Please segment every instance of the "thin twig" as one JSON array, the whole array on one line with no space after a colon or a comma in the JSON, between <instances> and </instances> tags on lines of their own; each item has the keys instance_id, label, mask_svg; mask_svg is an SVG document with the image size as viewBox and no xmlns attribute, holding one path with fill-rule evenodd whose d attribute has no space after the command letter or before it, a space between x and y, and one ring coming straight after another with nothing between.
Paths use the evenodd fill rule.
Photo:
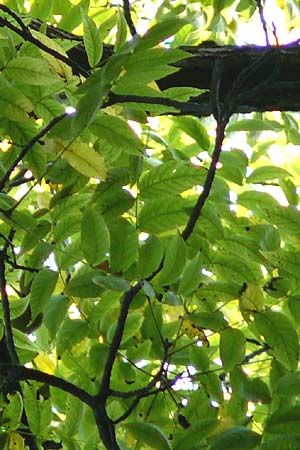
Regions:
<instances>
[{"instance_id":1,"label":"thin twig","mask_svg":"<svg viewBox=\"0 0 300 450\"><path fill-rule=\"evenodd\" d=\"M0 181L0 192L3 191L4 187L10 176L17 166L19 162L23 159L32 147L43 137L58 123L64 119L67 115L68 114L64 113L59 116L55 117L54 119L50 121L48 125L41 130L34 138L30 140L28 144L25 145L18 156L7 171Z\"/></svg>"},{"instance_id":2,"label":"thin twig","mask_svg":"<svg viewBox=\"0 0 300 450\"><path fill-rule=\"evenodd\" d=\"M192 233L206 201L209 195L214 180L218 162L221 154L223 141L225 136L225 131L229 118L217 122L215 145L211 161L203 187L203 189L200 195L196 204L193 209L192 213L186 226L182 233L182 238L186 241Z\"/></svg>"},{"instance_id":3,"label":"thin twig","mask_svg":"<svg viewBox=\"0 0 300 450\"><path fill-rule=\"evenodd\" d=\"M262 2L261 0L257 0L258 9L260 18L264 32L265 33L266 45L269 46L270 44L268 34L267 24L264 16L264 12Z\"/></svg>"},{"instance_id":4,"label":"thin twig","mask_svg":"<svg viewBox=\"0 0 300 450\"><path fill-rule=\"evenodd\" d=\"M68 57L53 49L44 44L39 40L32 35L28 27L26 27L24 23L20 29L14 25L8 20L2 17L0 19L0 26L5 26L17 34L21 37L26 41L30 42L42 50L51 55L57 59L63 62L70 67L85 77L89 77L89 72L84 69L76 62L72 60ZM4 5L0 5L0 9L4 10Z\"/></svg>"},{"instance_id":5,"label":"thin twig","mask_svg":"<svg viewBox=\"0 0 300 450\"><path fill-rule=\"evenodd\" d=\"M133 37L138 34L137 33L135 26L132 19L130 8L130 4L129 0L123 0L124 15L132 37Z\"/></svg>"}]
</instances>

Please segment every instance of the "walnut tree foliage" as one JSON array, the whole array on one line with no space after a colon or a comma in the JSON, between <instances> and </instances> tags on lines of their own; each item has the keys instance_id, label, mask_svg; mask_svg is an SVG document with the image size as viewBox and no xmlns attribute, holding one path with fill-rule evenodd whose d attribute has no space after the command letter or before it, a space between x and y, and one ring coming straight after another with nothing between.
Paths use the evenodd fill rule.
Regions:
<instances>
[{"instance_id":1,"label":"walnut tree foliage","mask_svg":"<svg viewBox=\"0 0 300 450\"><path fill-rule=\"evenodd\" d=\"M0 285L2 304L0 322L0 449L28 449L111 450L150 449L165 450L298 449L300 440L300 394L299 347L300 305L299 117L292 97L286 96L287 111L236 113L238 105L259 94L279 77L276 65L266 64L265 54L239 72L222 94L222 62L216 58L208 88L197 84L197 68L192 69L187 86L174 82L181 79L181 67L193 58L187 47L216 49L242 43L251 44L255 33L261 34L268 52L269 44L276 45L282 58L279 24L265 12L269 2L280 13L287 35L299 26L299 1L209 0L164 1L48 0L6 0L0 3ZM256 87L248 83L264 64L264 75ZM207 98L211 114L200 109L200 98ZM276 97L289 81L277 86ZM173 80L164 90L162 80Z\"/></svg>"}]
</instances>

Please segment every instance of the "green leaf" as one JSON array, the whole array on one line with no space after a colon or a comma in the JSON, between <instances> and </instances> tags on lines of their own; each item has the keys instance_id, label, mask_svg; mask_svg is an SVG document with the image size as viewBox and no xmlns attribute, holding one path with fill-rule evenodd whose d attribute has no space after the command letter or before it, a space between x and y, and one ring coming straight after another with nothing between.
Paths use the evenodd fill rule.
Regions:
<instances>
[{"instance_id":1,"label":"green leaf","mask_svg":"<svg viewBox=\"0 0 300 450\"><path fill-rule=\"evenodd\" d=\"M33 353L39 353L41 350L38 345L30 340L27 335L23 333L19 330L17 329L13 329L13 334L15 346L18 349L27 351Z\"/></svg>"},{"instance_id":2,"label":"green leaf","mask_svg":"<svg viewBox=\"0 0 300 450\"><path fill-rule=\"evenodd\" d=\"M129 89L131 85L142 84L146 84L151 81L159 79L178 71L178 68L168 65L190 56L189 54L179 49L151 48L144 51L134 53L125 65L125 71L114 87L114 92L119 93L120 90ZM135 74L139 74L138 78ZM152 62L155 61L155 66Z\"/></svg>"},{"instance_id":3,"label":"green leaf","mask_svg":"<svg viewBox=\"0 0 300 450\"><path fill-rule=\"evenodd\" d=\"M274 390L276 394L284 396L291 396L289 397L293 398L296 396L300 395L300 372L299 371L295 372L289 373L284 376L278 380L278 382L275 387Z\"/></svg>"},{"instance_id":4,"label":"green leaf","mask_svg":"<svg viewBox=\"0 0 300 450\"><path fill-rule=\"evenodd\" d=\"M141 328L142 324L143 324L144 318L140 313L134 312L130 314L129 314L127 318L122 339L122 344L124 344L130 339L138 333ZM112 324L108 331L107 335L107 339L110 343L111 342L116 329L117 325L115 322L114 324Z\"/></svg>"},{"instance_id":5,"label":"green leaf","mask_svg":"<svg viewBox=\"0 0 300 450\"><path fill-rule=\"evenodd\" d=\"M130 284L127 280L108 274L110 275L97 275L93 278L93 282L98 285L105 287L109 289L117 291L124 292L128 291L130 288Z\"/></svg>"},{"instance_id":6,"label":"green leaf","mask_svg":"<svg viewBox=\"0 0 300 450\"><path fill-rule=\"evenodd\" d=\"M182 270L185 265L186 259L186 246L184 241L182 237L177 233L172 239L167 249L162 270L159 276L159 281L161 286L170 284L174 283L178 279L181 274Z\"/></svg>"},{"instance_id":7,"label":"green leaf","mask_svg":"<svg viewBox=\"0 0 300 450\"><path fill-rule=\"evenodd\" d=\"M163 256L163 249L161 241L154 235L150 235L145 242L141 245L139 253L138 267L141 278L145 278L153 273L159 266L162 260Z\"/></svg>"},{"instance_id":8,"label":"green leaf","mask_svg":"<svg viewBox=\"0 0 300 450\"><path fill-rule=\"evenodd\" d=\"M28 414L28 420L31 432L37 435L41 432L40 427L40 410L38 402L36 389L35 389L30 385L25 382L23 386L24 398L24 405L27 411L30 411L30 414Z\"/></svg>"},{"instance_id":9,"label":"green leaf","mask_svg":"<svg viewBox=\"0 0 300 450\"><path fill-rule=\"evenodd\" d=\"M229 373L236 365L241 363L245 355L245 344L246 342L244 334L238 329L234 328L227 328L220 332L220 356L224 370Z\"/></svg>"},{"instance_id":10,"label":"green leaf","mask_svg":"<svg viewBox=\"0 0 300 450\"><path fill-rule=\"evenodd\" d=\"M108 257L108 253L110 246L110 237L108 229L102 215L98 213L96 209L92 207L89 207L85 209L82 219L81 226L81 247L84 254L87 260L91 264L99 264Z\"/></svg>"},{"instance_id":11,"label":"green leaf","mask_svg":"<svg viewBox=\"0 0 300 450\"><path fill-rule=\"evenodd\" d=\"M173 450L193 450L196 448L202 448L197 446L202 443L202 439L205 439L211 430L212 431L216 424L216 419L205 419L203 420L198 420L190 425L188 429L181 433L180 438L176 443ZM203 442L203 448L206 446L205 442Z\"/></svg>"},{"instance_id":12,"label":"green leaf","mask_svg":"<svg viewBox=\"0 0 300 450\"><path fill-rule=\"evenodd\" d=\"M20 392L16 391L16 392L7 394L7 397L4 410L1 416L1 421L5 426L8 430L12 431L17 429L20 424L23 410L23 402L22 397Z\"/></svg>"},{"instance_id":13,"label":"green leaf","mask_svg":"<svg viewBox=\"0 0 300 450\"><path fill-rule=\"evenodd\" d=\"M279 122L275 121L268 120L252 119L245 119L229 125L227 128L227 132L240 131L250 131L257 132L267 130L275 131L279 131L282 129L282 125Z\"/></svg>"},{"instance_id":14,"label":"green leaf","mask_svg":"<svg viewBox=\"0 0 300 450\"><path fill-rule=\"evenodd\" d=\"M201 122L200 119L188 116L183 117L177 117L174 122L184 132L191 137L198 143L200 147L199 151L203 150L208 152L210 149L210 142L208 134L205 127Z\"/></svg>"},{"instance_id":15,"label":"green leaf","mask_svg":"<svg viewBox=\"0 0 300 450\"><path fill-rule=\"evenodd\" d=\"M29 56L18 56L18 57L8 62L4 69L4 73L9 77L19 82L31 85L48 85L58 80L55 76L49 69L47 64L43 60L34 58Z\"/></svg>"},{"instance_id":16,"label":"green leaf","mask_svg":"<svg viewBox=\"0 0 300 450\"><path fill-rule=\"evenodd\" d=\"M189 354L191 361L191 363L195 366L198 371L203 372L207 371L208 370L210 365L210 361L208 353L206 348L197 346L193 346L189 348Z\"/></svg>"},{"instance_id":17,"label":"green leaf","mask_svg":"<svg viewBox=\"0 0 300 450\"><path fill-rule=\"evenodd\" d=\"M163 21L156 24L152 27L143 35L136 48L137 51L143 51L152 47L153 47L161 42L177 33L182 27L188 23L185 19L176 18L174 17Z\"/></svg>"},{"instance_id":18,"label":"green leaf","mask_svg":"<svg viewBox=\"0 0 300 450\"><path fill-rule=\"evenodd\" d=\"M123 425L123 426L128 433L139 442L142 444L145 444L154 449L161 450L171 450L171 447L165 435L156 425L145 422L131 422Z\"/></svg>"},{"instance_id":19,"label":"green leaf","mask_svg":"<svg viewBox=\"0 0 300 450\"><path fill-rule=\"evenodd\" d=\"M49 300L51 295L55 288L58 278L58 272L53 271L48 269L41 269L35 276L31 287L30 298L30 302L32 318L32 322L38 314L43 311L46 305Z\"/></svg>"},{"instance_id":20,"label":"green leaf","mask_svg":"<svg viewBox=\"0 0 300 450\"><path fill-rule=\"evenodd\" d=\"M83 22L83 36L84 46L87 54L89 65L93 68L100 62L103 50L103 46L101 37L100 32L95 23L85 12L82 8L81 10Z\"/></svg>"},{"instance_id":21,"label":"green leaf","mask_svg":"<svg viewBox=\"0 0 300 450\"><path fill-rule=\"evenodd\" d=\"M203 268L203 263L202 258L200 252L192 260L188 261L183 271L182 276L179 287L179 293L188 296L198 288L202 275L201 269Z\"/></svg>"},{"instance_id":22,"label":"green leaf","mask_svg":"<svg viewBox=\"0 0 300 450\"><path fill-rule=\"evenodd\" d=\"M256 168L247 178L247 182L250 183L265 183L265 182L273 180L284 179L291 176L291 174L283 168L274 166L264 165L264 166Z\"/></svg>"},{"instance_id":23,"label":"green leaf","mask_svg":"<svg viewBox=\"0 0 300 450\"><path fill-rule=\"evenodd\" d=\"M300 424L300 406L289 406L283 409L283 407L273 413L268 420L266 426L266 430L271 433L298 433Z\"/></svg>"},{"instance_id":24,"label":"green leaf","mask_svg":"<svg viewBox=\"0 0 300 450\"><path fill-rule=\"evenodd\" d=\"M265 340L271 348L276 359L285 367L289 370L294 370L297 368L299 357L299 352L298 337L295 329L291 321L287 316L280 312L268 310L255 314L254 319L254 323L259 333L264 336Z\"/></svg>"},{"instance_id":25,"label":"green leaf","mask_svg":"<svg viewBox=\"0 0 300 450\"><path fill-rule=\"evenodd\" d=\"M120 272L124 272L137 260L138 252L138 241L137 234L135 229L129 222L124 219L121 219L112 224L110 228L111 241L110 256L110 264L112 272L116 273Z\"/></svg>"},{"instance_id":26,"label":"green leaf","mask_svg":"<svg viewBox=\"0 0 300 450\"><path fill-rule=\"evenodd\" d=\"M70 165L83 175L89 177L94 177L100 179L101 181L105 181L107 176L107 171L105 163L101 155L95 151L92 147L85 143L81 143L77 142L70 145L62 154L63 158L67 160Z\"/></svg>"},{"instance_id":27,"label":"green leaf","mask_svg":"<svg viewBox=\"0 0 300 450\"><path fill-rule=\"evenodd\" d=\"M98 297L103 291L103 287L95 284L93 280L96 274L97 276L97 271L92 271L81 275L78 275L71 279L69 283L65 286L64 293L67 295L84 298L91 298Z\"/></svg>"},{"instance_id":28,"label":"green leaf","mask_svg":"<svg viewBox=\"0 0 300 450\"><path fill-rule=\"evenodd\" d=\"M76 319L71 320L70 318L65 319L57 333L57 352L59 356L64 352L70 350L74 346L83 340L88 335L89 329L88 324L86 320Z\"/></svg>"},{"instance_id":29,"label":"green leaf","mask_svg":"<svg viewBox=\"0 0 300 450\"><path fill-rule=\"evenodd\" d=\"M202 185L204 181L206 174L203 169L186 163L182 161L168 161L157 167L154 167L144 174L140 180L139 187L141 197L147 199L156 198L161 195L176 195L198 184Z\"/></svg>"},{"instance_id":30,"label":"green leaf","mask_svg":"<svg viewBox=\"0 0 300 450\"><path fill-rule=\"evenodd\" d=\"M30 100L23 94L17 88L9 86L0 86L0 112L1 115L3 118L4 112L6 117L15 122L24 122L28 119L27 113L33 110L33 106Z\"/></svg>"},{"instance_id":31,"label":"green leaf","mask_svg":"<svg viewBox=\"0 0 300 450\"><path fill-rule=\"evenodd\" d=\"M221 311L209 312L204 312L206 311L202 312L196 312L189 315L190 320L196 325L202 328L208 329L214 331L220 331L224 329L224 328L228 326L228 322L225 319Z\"/></svg>"},{"instance_id":32,"label":"green leaf","mask_svg":"<svg viewBox=\"0 0 300 450\"><path fill-rule=\"evenodd\" d=\"M229 429L218 435L213 439L211 443L210 450L244 450L253 449L257 447L260 443L261 439L260 435L242 426L236 426L236 427Z\"/></svg>"},{"instance_id":33,"label":"green leaf","mask_svg":"<svg viewBox=\"0 0 300 450\"><path fill-rule=\"evenodd\" d=\"M124 12L119 9L118 10L117 23L117 27L116 40L114 45L114 49L116 53L118 53L126 42L127 36L127 23L123 13Z\"/></svg>"},{"instance_id":34,"label":"green leaf","mask_svg":"<svg viewBox=\"0 0 300 450\"><path fill-rule=\"evenodd\" d=\"M287 434L281 434L277 436L276 437L266 441L260 446L260 450L298 450L299 446L300 436L300 434L291 434L285 433Z\"/></svg>"},{"instance_id":35,"label":"green leaf","mask_svg":"<svg viewBox=\"0 0 300 450\"><path fill-rule=\"evenodd\" d=\"M219 162L222 164L222 168L218 169L217 175L222 177L239 185L242 185L245 176L248 163L248 159L244 152L237 149L233 149L229 151L222 151Z\"/></svg>"},{"instance_id":36,"label":"green leaf","mask_svg":"<svg viewBox=\"0 0 300 450\"><path fill-rule=\"evenodd\" d=\"M167 231L173 230L187 223L188 216L184 209L185 204L183 199L179 197L165 196L163 204L160 199L158 199L147 201L143 207L139 215L139 228L143 231L154 233L161 233Z\"/></svg>"},{"instance_id":37,"label":"green leaf","mask_svg":"<svg viewBox=\"0 0 300 450\"><path fill-rule=\"evenodd\" d=\"M94 134L102 140L106 141L115 148L126 153L134 155L141 155L143 148L141 141L138 137L126 122L118 117L106 114L100 114L97 118L92 125L91 128ZM100 147L101 149L101 142Z\"/></svg>"}]
</instances>

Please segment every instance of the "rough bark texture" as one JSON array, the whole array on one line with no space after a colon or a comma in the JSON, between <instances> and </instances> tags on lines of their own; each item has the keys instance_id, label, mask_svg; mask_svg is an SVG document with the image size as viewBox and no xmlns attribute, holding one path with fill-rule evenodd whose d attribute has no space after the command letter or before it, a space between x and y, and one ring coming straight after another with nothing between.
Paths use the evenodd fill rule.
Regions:
<instances>
[{"instance_id":1,"label":"rough bark texture","mask_svg":"<svg viewBox=\"0 0 300 450\"><path fill-rule=\"evenodd\" d=\"M213 89L212 80L217 77L219 81L219 86L217 95L219 104L229 103L234 112L243 112L276 110L283 111L300 111L300 46L298 41L289 45L264 47L254 46L219 46L211 42L205 42L196 47L180 47L193 56L174 64L180 70L158 81L159 87L163 90L171 87L182 86L190 86L208 89ZM80 42L68 51L69 57L85 69L89 69L87 58L80 37L70 34L49 26L46 33L51 37L60 37L66 39L70 39ZM203 115L207 115L213 113L213 107L210 94L206 93L193 100L202 106ZM113 54L113 47L109 45L104 45L103 61ZM36 29L40 26L39 21L32 21L31 26ZM234 102L230 101L235 98Z\"/></svg>"}]
</instances>

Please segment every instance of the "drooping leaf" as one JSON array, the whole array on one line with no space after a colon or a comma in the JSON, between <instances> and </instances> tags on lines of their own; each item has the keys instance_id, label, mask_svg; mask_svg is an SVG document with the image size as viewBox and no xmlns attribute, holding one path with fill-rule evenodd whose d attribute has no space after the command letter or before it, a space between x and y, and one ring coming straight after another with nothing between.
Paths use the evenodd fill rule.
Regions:
<instances>
[{"instance_id":1,"label":"drooping leaf","mask_svg":"<svg viewBox=\"0 0 300 450\"><path fill-rule=\"evenodd\" d=\"M31 287L30 298L30 304L31 308L32 320L41 312L43 311L46 305L49 300L52 293L55 288L58 278L58 272L48 269L41 269L38 274L34 277L33 282Z\"/></svg>"},{"instance_id":2,"label":"drooping leaf","mask_svg":"<svg viewBox=\"0 0 300 450\"><path fill-rule=\"evenodd\" d=\"M102 215L98 213L96 209L92 207L89 207L85 209L82 219L81 226L81 247L85 256L87 260L90 264L98 264L102 262L107 257L109 249L110 243L110 237L108 229Z\"/></svg>"},{"instance_id":3,"label":"drooping leaf","mask_svg":"<svg viewBox=\"0 0 300 450\"><path fill-rule=\"evenodd\" d=\"M112 271L116 273L125 271L136 261L138 253L138 241L137 234L135 229L129 222L124 219L122 219L113 223L110 229L111 242L110 255L110 263Z\"/></svg>"},{"instance_id":4,"label":"drooping leaf","mask_svg":"<svg viewBox=\"0 0 300 450\"><path fill-rule=\"evenodd\" d=\"M245 337L241 330L234 328L227 328L220 332L220 356L224 370L230 372L237 364L241 363L245 355L245 346L246 342Z\"/></svg>"},{"instance_id":5,"label":"drooping leaf","mask_svg":"<svg viewBox=\"0 0 300 450\"><path fill-rule=\"evenodd\" d=\"M159 281L162 286L171 284L175 282L179 277L185 264L186 260L186 248L185 243L180 235L176 234L172 239L167 249L162 270L159 276Z\"/></svg>"},{"instance_id":6,"label":"drooping leaf","mask_svg":"<svg viewBox=\"0 0 300 450\"><path fill-rule=\"evenodd\" d=\"M163 254L163 248L160 240L154 235L150 235L146 241L146 242L141 245L139 253L139 259L138 264L139 272L142 278L145 278L153 273L159 266L162 260Z\"/></svg>"},{"instance_id":7,"label":"drooping leaf","mask_svg":"<svg viewBox=\"0 0 300 450\"><path fill-rule=\"evenodd\" d=\"M202 273L201 271L203 264L202 258L200 253L195 256L192 260L188 261L183 271L182 276L179 287L179 293L185 295L189 295L196 290L199 285L200 281L202 277Z\"/></svg>"}]
</instances>

